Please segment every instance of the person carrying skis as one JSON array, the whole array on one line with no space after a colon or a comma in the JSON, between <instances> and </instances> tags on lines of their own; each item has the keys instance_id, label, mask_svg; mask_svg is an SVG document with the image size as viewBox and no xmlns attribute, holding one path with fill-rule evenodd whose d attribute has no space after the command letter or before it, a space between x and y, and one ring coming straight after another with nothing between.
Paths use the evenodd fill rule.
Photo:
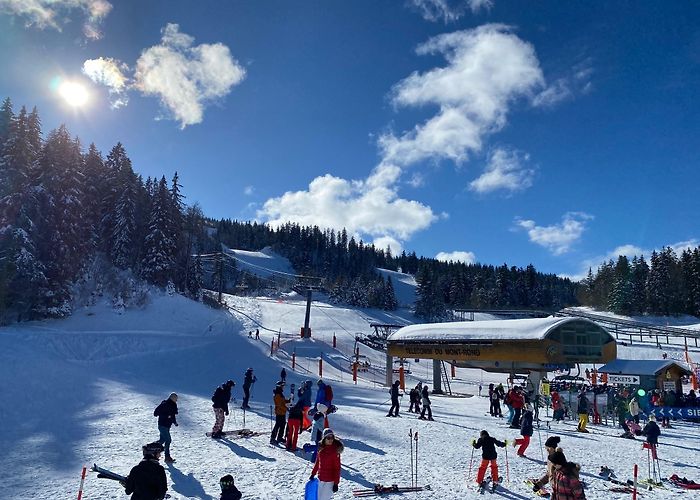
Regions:
<instances>
[{"instance_id":1,"label":"person carrying skis","mask_svg":"<svg viewBox=\"0 0 700 500\"><path fill-rule=\"evenodd\" d=\"M132 468L123 485L127 495L132 495L131 500L160 500L164 499L167 491L167 483L165 471L163 467L159 462L160 456L164 449L160 442L153 442L147 444L142 447L143 459L139 464Z\"/></svg>"},{"instance_id":2,"label":"person carrying skis","mask_svg":"<svg viewBox=\"0 0 700 500\"><path fill-rule=\"evenodd\" d=\"M657 453L658 439L661 433L659 426L656 422L656 418L654 414L651 414L647 423L642 431L642 435L646 436L646 441L643 446L643 447L651 450L651 454L653 459L658 460Z\"/></svg>"},{"instance_id":3,"label":"person carrying skis","mask_svg":"<svg viewBox=\"0 0 700 500\"><path fill-rule=\"evenodd\" d=\"M530 439L534 432L533 425L533 409L532 405L528 403L525 407L525 412L521 419L521 434L522 438L514 439L513 447L520 446L517 451L517 455L522 457L525 456L525 452L529 445Z\"/></svg>"},{"instance_id":4,"label":"person carrying skis","mask_svg":"<svg viewBox=\"0 0 700 500\"><path fill-rule=\"evenodd\" d=\"M244 376L244 381L243 386L244 396L241 408L246 409L250 409L250 406L248 404L250 398L250 394L251 386L255 383L257 379L253 372L253 368L248 368Z\"/></svg>"},{"instance_id":5,"label":"person carrying skis","mask_svg":"<svg viewBox=\"0 0 700 500\"><path fill-rule=\"evenodd\" d=\"M553 471L550 479L552 490L551 500L584 500L586 499L582 484L579 478L580 468L578 464L572 462L568 462L562 451L556 451L547 459L553 464Z\"/></svg>"},{"instance_id":6,"label":"person carrying skis","mask_svg":"<svg viewBox=\"0 0 700 500\"><path fill-rule=\"evenodd\" d=\"M215 389L212 399L213 405L212 405L215 416L215 422L212 431L212 438L217 439L221 438L225 420L225 416L229 416L229 411L228 404L231 398L231 391L235 384L232 380L229 380Z\"/></svg>"},{"instance_id":7,"label":"person carrying skis","mask_svg":"<svg viewBox=\"0 0 700 500\"><path fill-rule=\"evenodd\" d=\"M240 500L242 496L241 492L237 489L234 483L234 479L232 475L228 474L221 478L219 483L222 492L221 493L220 500Z\"/></svg>"},{"instance_id":8,"label":"person carrying skis","mask_svg":"<svg viewBox=\"0 0 700 500\"><path fill-rule=\"evenodd\" d=\"M533 482L533 491L537 492L543 488L550 480L554 470L552 462L548 460L547 462L545 475ZM562 452L563 450L559 446L561 439L559 436L550 436L545 442L544 446L548 457L557 451Z\"/></svg>"},{"instance_id":9,"label":"person carrying skis","mask_svg":"<svg viewBox=\"0 0 700 500\"><path fill-rule=\"evenodd\" d=\"M274 445L285 441L284 437L284 433L286 422L287 405L291 402L291 399L286 399L284 396L284 383L278 383L273 392L273 397L275 416L275 424L272 431L270 439L270 444Z\"/></svg>"},{"instance_id":10,"label":"person carrying skis","mask_svg":"<svg viewBox=\"0 0 700 500\"><path fill-rule=\"evenodd\" d=\"M286 450L292 452L297 452L297 442L300 429L302 422L304 401L300 398L295 405L290 408L287 426L287 433Z\"/></svg>"},{"instance_id":11,"label":"person carrying skis","mask_svg":"<svg viewBox=\"0 0 700 500\"><path fill-rule=\"evenodd\" d=\"M318 491L318 500L328 500L338 491L341 471L341 460L340 456L344 449L343 443L335 437L333 432L329 427L323 430L322 441L318 446L318 452L310 478L312 481L318 473L319 482Z\"/></svg>"},{"instance_id":12,"label":"person carrying skis","mask_svg":"<svg viewBox=\"0 0 700 500\"><path fill-rule=\"evenodd\" d=\"M396 380L392 385L390 390L391 402L392 404L388 413L386 416L389 417L399 417L399 405L400 387L399 389L400 381Z\"/></svg>"},{"instance_id":13,"label":"person carrying skis","mask_svg":"<svg viewBox=\"0 0 700 500\"><path fill-rule=\"evenodd\" d=\"M590 433L586 428L588 423L589 415L589 401L587 397L586 397L585 388L580 394L578 398L578 410L579 422L577 428L577 432Z\"/></svg>"},{"instance_id":14,"label":"person carrying skis","mask_svg":"<svg viewBox=\"0 0 700 500\"><path fill-rule=\"evenodd\" d=\"M178 412L177 401L179 396L175 393L171 393L167 399L162 401L154 410L153 415L158 417L158 427L160 435L159 442L164 445L165 453L165 462L170 463L175 462L170 453L170 445L172 441L170 433L170 429L172 425L178 426L176 419Z\"/></svg>"},{"instance_id":15,"label":"person carrying skis","mask_svg":"<svg viewBox=\"0 0 700 500\"><path fill-rule=\"evenodd\" d=\"M492 482L497 483L499 482L496 446L503 448L508 445L508 440L500 441L490 436L486 430L482 430L479 439L472 440L472 446L476 449L482 449L482 460L477 473L476 481L478 485L483 486L486 469L490 464Z\"/></svg>"},{"instance_id":16,"label":"person carrying skis","mask_svg":"<svg viewBox=\"0 0 700 500\"><path fill-rule=\"evenodd\" d=\"M429 390L427 384L422 387L421 397L423 408L419 417L417 418L426 420L425 413L427 409L428 416L427 420L433 421L431 406L431 402L429 398Z\"/></svg>"}]
</instances>

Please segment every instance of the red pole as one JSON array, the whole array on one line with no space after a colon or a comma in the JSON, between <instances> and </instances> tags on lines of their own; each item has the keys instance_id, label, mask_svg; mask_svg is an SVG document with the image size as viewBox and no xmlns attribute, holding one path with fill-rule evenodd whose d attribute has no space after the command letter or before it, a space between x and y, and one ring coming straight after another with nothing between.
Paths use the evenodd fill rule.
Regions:
<instances>
[{"instance_id":1,"label":"red pole","mask_svg":"<svg viewBox=\"0 0 700 500\"><path fill-rule=\"evenodd\" d=\"M295 361L296 356L295 351L293 351L292 356L292 370L296 369L295 368Z\"/></svg>"},{"instance_id":2,"label":"red pole","mask_svg":"<svg viewBox=\"0 0 700 500\"><path fill-rule=\"evenodd\" d=\"M323 362L321 357L319 360L319 377L322 377L323 367Z\"/></svg>"},{"instance_id":3,"label":"red pole","mask_svg":"<svg viewBox=\"0 0 700 500\"><path fill-rule=\"evenodd\" d=\"M405 382L404 369L402 365L399 368L399 374L400 388L405 391Z\"/></svg>"},{"instance_id":4,"label":"red pole","mask_svg":"<svg viewBox=\"0 0 700 500\"><path fill-rule=\"evenodd\" d=\"M456 377L456 369L454 364L451 364L451 377L454 378Z\"/></svg>"},{"instance_id":5,"label":"red pole","mask_svg":"<svg viewBox=\"0 0 700 500\"><path fill-rule=\"evenodd\" d=\"M632 500L637 500L637 484L638 470L638 466L636 463L634 466L634 470L633 474L634 480L633 485Z\"/></svg>"},{"instance_id":6,"label":"red pole","mask_svg":"<svg viewBox=\"0 0 700 500\"><path fill-rule=\"evenodd\" d=\"M280 331L278 333L278 337L277 341L278 349L281 344L281 339L280 341L281 335L281 328Z\"/></svg>"},{"instance_id":7,"label":"red pole","mask_svg":"<svg viewBox=\"0 0 700 500\"><path fill-rule=\"evenodd\" d=\"M334 332L333 337L333 348L336 348L336 336Z\"/></svg>"},{"instance_id":8,"label":"red pole","mask_svg":"<svg viewBox=\"0 0 700 500\"><path fill-rule=\"evenodd\" d=\"M270 354L272 357L274 350L274 337L271 342L271 347Z\"/></svg>"},{"instance_id":9,"label":"red pole","mask_svg":"<svg viewBox=\"0 0 700 500\"><path fill-rule=\"evenodd\" d=\"M357 384L357 380L358 364L359 363L355 362L353 364L353 381L356 385Z\"/></svg>"},{"instance_id":10,"label":"red pole","mask_svg":"<svg viewBox=\"0 0 700 500\"><path fill-rule=\"evenodd\" d=\"M83 492L84 481L86 476L86 466L83 466L81 475L81 479L80 486L77 498L77 500L81 500Z\"/></svg>"}]
</instances>

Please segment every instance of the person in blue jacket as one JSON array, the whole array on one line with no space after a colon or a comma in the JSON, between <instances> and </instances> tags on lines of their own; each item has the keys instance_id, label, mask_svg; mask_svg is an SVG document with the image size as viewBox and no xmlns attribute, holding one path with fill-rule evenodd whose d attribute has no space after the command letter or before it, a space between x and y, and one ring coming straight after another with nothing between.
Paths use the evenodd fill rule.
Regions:
<instances>
[{"instance_id":1,"label":"person in blue jacket","mask_svg":"<svg viewBox=\"0 0 700 500\"><path fill-rule=\"evenodd\" d=\"M177 401L179 396L175 393L171 393L167 399L162 401L155 409L153 415L158 417L158 427L160 435L158 442L164 445L165 453L165 462L170 463L175 462L170 453L170 448L171 440L170 429L172 425L178 426L176 419L178 412Z\"/></svg>"}]
</instances>

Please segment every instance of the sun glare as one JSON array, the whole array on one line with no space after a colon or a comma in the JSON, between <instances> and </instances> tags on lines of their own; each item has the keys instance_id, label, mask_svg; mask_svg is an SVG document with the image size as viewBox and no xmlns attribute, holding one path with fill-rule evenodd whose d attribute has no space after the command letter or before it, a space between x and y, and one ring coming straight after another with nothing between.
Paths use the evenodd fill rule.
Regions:
<instances>
[{"instance_id":1,"label":"sun glare","mask_svg":"<svg viewBox=\"0 0 700 500\"><path fill-rule=\"evenodd\" d=\"M86 87L80 84L73 82L65 82L60 85L58 92L68 105L75 107L80 107L86 104L88 100L88 93Z\"/></svg>"}]
</instances>

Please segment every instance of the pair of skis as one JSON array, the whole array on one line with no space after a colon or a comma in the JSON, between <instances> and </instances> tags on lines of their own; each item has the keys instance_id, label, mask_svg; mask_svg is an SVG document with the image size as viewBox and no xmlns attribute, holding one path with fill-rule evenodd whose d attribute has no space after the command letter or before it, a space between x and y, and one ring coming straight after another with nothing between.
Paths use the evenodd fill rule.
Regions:
<instances>
[{"instance_id":1,"label":"pair of skis","mask_svg":"<svg viewBox=\"0 0 700 500\"><path fill-rule=\"evenodd\" d=\"M479 494L484 494L487 490L491 493L494 493L498 487L501 483L503 478L501 478L497 481L493 481L491 477L488 477L479 484L478 489ZM491 486L489 487L489 482Z\"/></svg>"},{"instance_id":2,"label":"pair of skis","mask_svg":"<svg viewBox=\"0 0 700 500\"><path fill-rule=\"evenodd\" d=\"M423 486L400 486L396 484L389 486L385 486L377 483L373 488L357 489L353 490L353 497L375 497L393 494L401 494L411 492L417 492L431 489L429 485Z\"/></svg>"},{"instance_id":3,"label":"pair of skis","mask_svg":"<svg viewBox=\"0 0 700 500\"><path fill-rule=\"evenodd\" d=\"M261 432L253 431L250 429L238 429L240 430L223 431L220 433L220 437L224 437L231 440L249 438L269 434L269 432ZM212 433L207 431L206 436L208 437L212 437Z\"/></svg>"}]
</instances>

